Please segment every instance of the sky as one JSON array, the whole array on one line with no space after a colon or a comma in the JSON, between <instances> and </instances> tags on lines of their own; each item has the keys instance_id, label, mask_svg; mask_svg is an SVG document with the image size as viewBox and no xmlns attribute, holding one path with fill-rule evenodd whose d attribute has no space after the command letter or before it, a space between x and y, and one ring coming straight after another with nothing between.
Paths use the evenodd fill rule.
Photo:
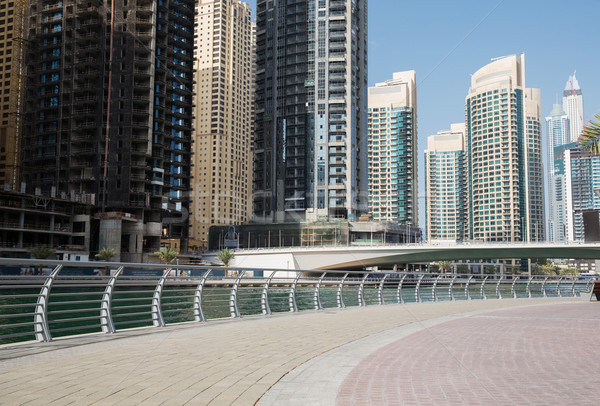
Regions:
<instances>
[{"instance_id":1,"label":"sky","mask_svg":"<svg viewBox=\"0 0 600 406\"><path fill-rule=\"evenodd\" d=\"M525 83L527 87L540 88L542 100L541 111L545 138L545 118L550 112L557 96L561 97L568 78L575 70L584 98L584 118L586 122L600 111L600 40L597 18L600 12L600 0L456 0L370 0L369 5L369 86L391 79L394 71L416 70L418 86L417 90L418 140L420 223L424 221L423 151L426 147L428 136L449 128L451 123L464 122L464 103L470 84L470 76L493 58L519 53L525 53ZM255 9L256 0L249 0L251 7Z\"/></svg>"}]
</instances>

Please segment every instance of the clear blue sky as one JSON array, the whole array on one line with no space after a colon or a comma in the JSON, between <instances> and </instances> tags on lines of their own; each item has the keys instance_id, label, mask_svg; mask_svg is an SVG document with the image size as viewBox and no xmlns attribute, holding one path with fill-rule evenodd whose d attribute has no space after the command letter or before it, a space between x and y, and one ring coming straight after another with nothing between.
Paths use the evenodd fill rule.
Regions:
<instances>
[{"instance_id":1,"label":"clear blue sky","mask_svg":"<svg viewBox=\"0 0 600 406\"><path fill-rule=\"evenodd\" d=\"M451 123L464 121L464 100L470 84L470 75L496 57L525 52L526 87L542 88L542 120L551 110L557 93L560 97L569 75L576 69L584 100L586 121L600 111L600 34L598 30L598 16L600 12L600 0L573 0L569 1L547 0L461 0L457 1L437 0L370 0L369 5L369 85L390 79L394 71L416 70L418 86L418 120L420 177L420 218L424 218L424 196L422 164L427 137L449 127ZM253 10L257 1L249 0Z\"/></svg>"}]
</instances>

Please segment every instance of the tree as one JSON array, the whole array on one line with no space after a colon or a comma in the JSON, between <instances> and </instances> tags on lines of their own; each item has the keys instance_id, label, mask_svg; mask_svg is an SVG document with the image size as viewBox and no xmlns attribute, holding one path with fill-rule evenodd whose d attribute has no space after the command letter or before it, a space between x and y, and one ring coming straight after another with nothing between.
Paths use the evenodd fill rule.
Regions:
<instances>
[{"instance_id":1,"label":"tree","mask_svg":"<svg viewBox=\"0 0 600 406\"><path fill-rule=\"evenodd\" d=\"M102 248L95 256L96 258L100 258L102 261L109 262L116 254L115 250L112 248Z\"/></svg>"},{"instance_id":2,"label":"tree","mask_svg":"<svg viewBox=\"0 0 600 406\"><path fill-rule=\"evenodd\" d=\"M587 124L583 128L583 130L579 138L579 145L584 149L592 153L596 154L600 154L600 147L599 143L600 135L600 113L593 116L597 121L592 120Z\"/></svg>"},{"instance_id":3,"label":"tree","mask_svg":"<svg viewBox=\"0 0 600 406\"><path fill-rule=\"evenodd\" d=\"M228 248L226 248L222 250L217 254L217 259L219 259L226 266L228 266L230 262L234 259L235 255L234 251Z\"/></svg>"},{"instance_id":4,"label":"tree","mask_svg":"<svg viewBox=\"0 0 600 406\"><path fill-rule=\"evenodd\" d=\"M537 274L546 275L556 275L558 271L558 268L556 264L552 263L547 263L541 264L537 263L534 268L534 272Z\"/></svg>"},{"instance_id":5,"label":"tree","mask_svg":"<svg viewBox=\"0 0 600 406\"><path fill-rule=\"evenodd\" d=\"M563 275L579 276L580 274L579 270L576 268L568 268L561 271L562 276Z\"/></svg>"},{"instance_id":6,"label":"tree","mask_svg":"<svg viewBox=\"0 0 600 406\"><path fill-rule=\"evenodd\" d=\"M40 245L38 245L34 247L34 248L30 250L30 254L33 258L40 259L47 259L55 255L55 250L51 248L44 244ZM42 275L43 271L42 269L43 265L39 264L39 275Z\"/></svg>"},{"instance_id":7,"label":"tree","mask_svg":"<svg viewBox=\"0 0 600 406\"><path fill-rule=\"evenodd\" d=\"M454 264L450 261L444 260L445 261L440 261L436 264L438 267L440 272L446 273L452 269L453 265Z\"/></svg>"},{"instance_id":8,"label":"tree","mask_svg":"<svg viewBox=\"0 0 600 406\"><path fill-rule=\"evenodd\" d=\"M159 259L167 265L173 262L177 257L179 253L179 252L174 250L169 247L163 247L158 251L154 253L154 254L158 255Z\"/></svg>"},{"instance_id":9,"label":"tree","mask_svg":"<svg viewBox=\"0 0 600 406\"><path fill-rule=\"evenodd\" d=\"M102 248L95 256L96 258L100 258L101 260L105 262L109 262L116 254L115 250L111 248ZM105 267L104 275L108 275L109 271L108 266Z\"/></svg>"}]
</instances>

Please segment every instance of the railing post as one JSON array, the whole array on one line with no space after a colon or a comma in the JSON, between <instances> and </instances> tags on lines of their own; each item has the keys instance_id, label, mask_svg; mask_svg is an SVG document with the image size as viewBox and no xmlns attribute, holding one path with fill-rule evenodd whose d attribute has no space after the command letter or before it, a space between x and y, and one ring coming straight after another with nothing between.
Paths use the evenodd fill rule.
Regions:
<instances>
[{"instance_id":1,"label":"railing post","mask_svg":"<svg viewBox=\"0 0 600 406\"><path fill-rule=\"evenodd\" d=\"M370 273L366 273L363 278L359 287L358 296L358 302L359 306L366 306L366 304L364 298L364 285L366 280L370 275L372 273L368 272Z\"/></svg>"},{"instance_id":2,"label":"railing post","mask_svg":"<svg viewBox=\"0 0 600 406\"><path fill-rule=\"evenodd\" d=\"M153 295L152 304L152 315L153 325L156 327L164 327L165 325L164 319L162 314L161 303L162 289L163 291L164 284L171 270L168 268L164 271L163 275L157 284Z\"/></svg>"},{"instance_id":3,"label":"railing post","mask_svg":"<svg viewBox=\"0 0 600 406\"><path fill-rule=\"evenodd\" d=\"M585 291L589 291L591 290L591 286L595 281L595 279L594 278L590 278L588 282L586 284Z\"/></svg>"},{"instance_id":4,"label":"railing post","mask_svg":"<svg viewBox=\"0 0 600 406\"><path fill-rule=\"evenodd\" d=\"M517 282L519 279L519 277L515 275L514 278L511 288L511 294L513 298L513 299L517 299L517 296L515 286Z\"/></svg>"},{"instance_id":5,"label":"railing post","mask_svg":"<svg viewBox=\"0 0 600 406\"><path fill-rule=\"evenodd\" d=\"M237 297L238 288L242 278L246 271L242 270L243 271L239 271L238 277L234 283L230 295L229 308L230 306L230 313L232 318L239 318L241 317L238 306Z\"/></svg>"},{"instance_id":6,"label":"railing post","mask_svg":"<svg viewBox=\"0 0 600 406\"><path fill-rule=\"evenodd\" d=\"M470 275L469 279L467 281L465 288L465 294L466 300L471 300L471 298L469 289L470 283L473 278L473 275Z\"/></svg>"},{"instance_id":7,"label":"railing post","mask_svg":"<svg viewBox=\"0 0 600 406\"><path fill-rule=\"evenodd\" d=\"M576 297L575 290L576 277L574 275L573 278L573 282L571 288L573 298L574 297Z\"/></svg>"},{"instance_id":8,"label":"railing post","mask_svg":"<svg viewBox=\"0 0 600 406\"><path fill-rule=\"evenodd\" d=\"M458 276L454 275L449 286L449 296L451 301L455 301L455 299L453 291L453 286L457 277Z\"/></svg>"},{"instance_id":9,"label":"railing post","mask_svg":"<svg viewBox=\"0 0 600 406\"><path fill-rule=\"evenodd\" d=\"M298 310L296 298L296 288L298 281L301 276L302 272L298 272L298 273L292 284L290 288L289 297L289 302L290 312L298 312Z\"/></svg>"},{"instance_id":10,"label":"railing post","mask_svg":"<svg viewBox=\"0 0 600 406\"><path fill-rule=\"evenodd\" d=\"M421 275L418 280L415 291L415 300L420 303L421 302L422 302L420 294L420 285L424 275Z\"/></svg>"},{"instance_id":11,"label":"railing post","mask_svg":"<svg viewBox=\"0 0 600 406\"><path fill-rule=\"evenodd\" d=\"M433 301L436 302L438 301L437 290L436 291L439 279L440 281L441 275L442 274L438 275L433 285L432 290Z\"/></svg>"},{"instance_id":12,"label":"railing post","mask_svg":"<svg viewBox=\"0 0 600 406\"><path fill-rule=\"evenodd\" d=\"M277 271L273 271L270 276L265 283L265 284L262 291L261 298L261 308L262 312L264 315L268 315L272 314L269 304L268 299L268 291L270 283Z\"/></svg>"},{"instance_id":13,"label":"railing post","mask_svg":"<svg viewBox=\"0 0 600 406\"><path fill-rule=\"evenodd\" d=\"M505 276L501 275L496 285L496 293L497 299L502 299L501 291L500 286L501 286L501 282Z\"/></svg>"},{"instance_id":14,"label":"railing post","mask_svg":"<svg viewBox=\"0 0 600 406\"><path fill-rule=\"evenodd\" d=\"M207 279L209 275L212 271L212 269L205 272L197 286L194 297L194 302L193 306L194 316L195 321L200 322L205 322L206 318L203 312L202 305L202 295L204 286Z\"/></svg>"},{"instance_id":15,"label":"railing post","mask_svg":"<svg viewBox=\"0 0 600 406\"><path fill-rule=\"evenodd\" d=\"M531 283L533 279L533 277L530 277L528 280L526 288L526 293L527 291L528 298L530 298L532 297L531 292Z\"/></svg>"},{"instance_id":16,"label":"railing post","mask_svg":"<svg viewBox=\"0 0 600 406\"><path fill-rule=\"evenodd\" d=\"M345 305L343 299L343 285L348 275L348 273L346 273L341 280L339 286L338 284L337 298L337 302L338 308L345 308Z\"/></svg>"},{"instance_id":17,"label":"railing post","mask_svg":"<svg viewBox=\"0 0 600 406\"><path fill-rule=\"evenodd\" d=\"M319 279L315 287L314 296L314 306L316 310L321 310L323 309L320 298L320 288L322 281L324 278L326 274L326 272L324 272Z\"/></svg>"},{"instance_id":18,"label":"railing post","mask_svg":"<svg viewBox=\"0 0 600 406\"><path fill-rule=\"evenodd\" d=\"M557 293L558 297L562 297L561 290L560 292L560 287L562 279L562 277L560 277L557 284Z\"/></svg>"},{"instance_id":19,"label":"railing post","mask_svg":"<svg viewBox=\"0 0 600 406\"><path fill-rule=\"evenodd\" d=\"M397 300L398 304L403 304L404 302L404 301L402 293L402 289L403 283L406 277L406 274L403 274L400 280L397 291Z\"/></svg>"},{"instance_id":20,"label":"railing post","mask_svg":"<svg viewBox=\"0 0 600 406\"><path fill-rule=\"evenodd\" d=\"M489 277L489 275L483 279L480 289L480 298L483 300L487 300L487 297L485 293L485 284L487 280Z\"/></svg>"},{"instance_id":21,"label":"railing post","mask_svg":"<svg viewBox=\"0 0 600 406\"><path fill-rule=\"evenodd\" d=\"M380 285L378 291L378 295L379 303L380 305L384 305L385 303L383 295L383 291L385 280L388 276L388 274L385 274L380 283Z\"/></svg>"},{"instance_id":22,"label":"railing post","mask_svg":"<svg viewBox=\"0 0 600 406\"><path fill-rule=\"evenodd\" d=\"M36 340L42 342L52 341L52 338L49 327L47 314L48 310L48 301L53 282L60 271L63 267L63 265L59 265L53 269L53 270L44 283L42 287L35 307L34 316L34 328Z\"/></svg>"},{"instance_id":23,"label":"railing post","mask_svg":"<svg viewBox=\"0 0 600 406\"><path fill-rule=\"evenodd\" d=\"M115 333L115 329L113 320L112 315L111 307L112 303L112 297L116 281L124 269L121 265L114 274L110 277L102 297L100 313L100 320L102 332L107 333Z\"/></svg>"},{"instance_id":24,"label":"railing post","mask_svg":"<svg viewBox=\"0 0 600 406\"><path fill-rule=\"evenodd\" d=\"M546 290L545 286L547 281L549 278L550 277L546 277L543 282L542 285L541 289L543 297L545 298L547 297Z\"/></svg>"}]
</instances>

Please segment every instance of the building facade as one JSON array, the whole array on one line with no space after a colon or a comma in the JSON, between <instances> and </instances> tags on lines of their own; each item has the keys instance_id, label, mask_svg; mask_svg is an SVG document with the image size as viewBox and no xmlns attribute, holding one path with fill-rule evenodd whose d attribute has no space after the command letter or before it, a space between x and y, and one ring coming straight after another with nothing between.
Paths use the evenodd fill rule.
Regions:
<instances>
[{"instance_id":1,"label":"building facade","mask_svg":"<svg viewBox=\"0 0 600 406\"><path fill-rule=\"evenodd\" d=\"M563 109L566 113L569 119L570 135L570 142L577 142L580 135L583 129L584 123L584 104L582 91L574 73L567 81L563 93L562 103Z\"/></svg>"},{"instance_id":2,"label":"building facade","mask_svg":"<svg viewBox=\"0 0 600 406\"><path fill-rule=\"evenodd\" d=\"M198 245L207 245L209 227L213 225L239 225L251 220L252 164L251 148L253 113L253 25L251 21L251 10L247 4L237 0L201 0L196 6L195 67L195 84L193 179L193 199L191 213L191 236Z\"/></svg>"},{"instance_id":3,"label":"building facade","mask_svg":"<svg viewBox=\"0 0 600 406\"><path fill-rule=\"evenodd\" d=\"M257 0L257 13L256 130L255 135L253 216L256 221L271 222L314 220L328 218L352 218L367 208L367 135L366 131L367 75L367 0L287 0L281 1Z\"/></svg>"},{"instance_id":4,"label":"building facade","mask_svg":"<svg viewBox=\"0 0 600 406\"><path fill-rule=\"evenodd\" d=\"M404 224L418 224L417 181L418 177L417 164L417 95L415 71L393 73L393 79L369 88L368 97L368 195L369 212L375 221L383 221Z\"/></svg>"},{"instance_id":5,"label":"building facade","mask_svg":"<svg viewBox=\"0 0 600 406\"><path fill-rule=\"evenodd\" d=\"M464 148L465 130L465 123L452 124L450 131L441 131L428 138L428 146L424 154L426 205L426 240L433 243L440 241L457 241L465 239L465 203L466 199L465 190L465 152Z\"/></svg>"},{"instance_id":6,"label":"building facade","mask_svg":"<svg viewBox=\"0 0 600 406\"><path fill-rule=\"evenodd\" d=\"M521 241L544 241L545 230L543 192L543 173L541 136L540 89L525 88L525 77L524 54L494 59L491 63L478 70L471 78L471 87L466 98L466 145L468 213L469 217L468 234L471 239L486 241L506 242Z\"/></svg>"},{"instance_id":7,"label":"building facade","mask_svg":"<svg viewBox=\"0 0 600 406\"><path fill-rule=\"evenodd\" d=\"M23 153L23 177L28 189L59 196L76 195L102 212L122 212L137 220L122 227L121 236L101 241L102 248L115 248L123 260L141 260L143 252L157 250L162 238L179 239L183 252L188 235L192 109L194 0L140 0L135 2L124 0L75 2L38 0L29 2L26 62L28 71L26 87Z\"/></svg>"},{"instance_id":8,"label":"building facade","mask_svg":"<svg viewBox=\"0 0 600 406\"><path fill-rule=\"evenodd\" d=\"M564 221L562 226L566 241L585 241L585 226L584 218L586 212L600 212L600 196L598 192L600 188L600 156L596 155L579 148L576 143L568 144L557 150L555 166L564 170Z\"/></svg>"},{"instance_id":9,"label":"building facade","mask_svg":"<svg viewBox=\"0 0 600 406\"><path fill-rule=\"evenodd\" d=\"M1 71L0 92L3 96L0 102L1 115L0 120L0 188L15 191L20 190L21 134L23 123L23 105L25 69L24 61L25 51L25 43L24 39L27 7L27 0L0 0L0 65Z\"/></svg>"},{"instance_id":10,"label":"building facade","mask_svg":"<svg viewBox=\"0 0 600 406\"><path fill-rule=\"evenodd\" d=\"M563 146L570 143L570 129L569 118L563 110L561 104L554 104L553 108L549 116L546 117L546 124L548 148L549 155L547 176L548 182L549 210L549 233L548 237L549 241L558 242L566 241L564 224L565 218L564 189L565 185L564 170L564 166L555 160L555 154L557 150L561 150Z\"/></svg>"}]
</instances>

